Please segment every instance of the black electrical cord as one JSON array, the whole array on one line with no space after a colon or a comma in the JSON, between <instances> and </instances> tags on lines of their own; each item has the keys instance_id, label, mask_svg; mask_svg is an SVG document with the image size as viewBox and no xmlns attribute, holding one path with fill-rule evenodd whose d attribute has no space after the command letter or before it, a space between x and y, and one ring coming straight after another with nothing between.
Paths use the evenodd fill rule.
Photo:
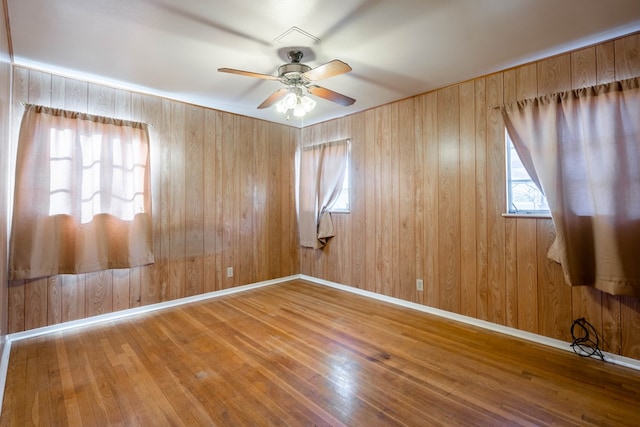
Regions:
<instances>
[{"instance_id":1,"label":"black electrical cord","mask_svg":"<svg viewBox=\"0 0 640 427\"><path fill-rule=\"evenodd\" d=\"M571 346L576 354L583 357L591 357L598 356L602 361L606 361L603 354L599 347L599 343L600 339L596 330L585 318L579 318L574 321L571 327L571 333L573 341Z\"/></svg>"}]
</instances>

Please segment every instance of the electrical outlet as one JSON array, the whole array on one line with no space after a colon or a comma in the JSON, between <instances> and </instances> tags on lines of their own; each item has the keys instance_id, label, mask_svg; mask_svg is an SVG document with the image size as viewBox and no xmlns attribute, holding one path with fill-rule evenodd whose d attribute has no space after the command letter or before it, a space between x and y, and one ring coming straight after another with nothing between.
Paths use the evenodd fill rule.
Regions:
<instances>
[{"instance_id":1,"label":"electrical outlet","mask_svg":"<svg viewBox=\"0 0 640 427\"><path fill-rule=\"evenodd\" d=\"M421 279L417 279L416 282L416 288L418 291L422 291L424 290L423 285L423 280Z\"/></svg>"},{"instance_id":2,"label":"electrical outlet","mask_svg":"<svg viewBox=\"0 0 640 427\"><path fill-rule=\"evenodd\" d=\"M227 277L229 278L233 277L234 273L233 271L233 267L227 267Z\"/></svg>"}]
</instances>

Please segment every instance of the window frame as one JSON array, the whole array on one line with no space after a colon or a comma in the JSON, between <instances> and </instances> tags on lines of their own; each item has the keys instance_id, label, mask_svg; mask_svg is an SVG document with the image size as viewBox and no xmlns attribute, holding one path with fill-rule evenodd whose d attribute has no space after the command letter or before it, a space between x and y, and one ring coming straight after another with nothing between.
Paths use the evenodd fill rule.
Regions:
<instances>
[{"instance_id":1,"label":"window frame","mask_svg":"<svg viewBox=\"0 0 640 427\"><path fill-rule=\"evenodd\" d=\"M350 214L351 212L352 201L351 184L351 141L349 138L348 142L347 159L347 164L342 188L341 192L345 192L345 181L347 184L347 208L334 208L335 204L340 200L340 198L327 210L331 213L342 214Z\"/></svg>"},{"instance_id":2,"label":"window frame","mask_svg":"<svg viewBox=\"0 0 640 427\"><path fill-rule=\"evenodd\" d=\"M535 209L519 210L515 207L513 202L512 157L512 153L516 153L515 148L506 128L505 129L505 148L506 186L506 207L505 216L515 216L540 217L551 218L551 213L549 209ZM537 187L527 172L529 179L527 182L531 182L532 184L544 199L547 206L546 196Z\"/></svg>"}]
</instances>

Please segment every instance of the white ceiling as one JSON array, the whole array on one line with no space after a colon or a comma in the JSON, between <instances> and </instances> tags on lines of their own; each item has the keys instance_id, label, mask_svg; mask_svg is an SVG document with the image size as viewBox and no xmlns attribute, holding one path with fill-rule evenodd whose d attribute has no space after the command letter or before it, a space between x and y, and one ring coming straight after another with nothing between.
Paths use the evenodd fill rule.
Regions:
<instances>
[{"instance_id":1,"label":"white ceiling","mask_svg":"<svg viewBox=\"0 0 640 427\"><path fill-rule=\"evenodd\" d=\"M496 71L640 30L640 0L20 0L7 0L14 63L72 77L90 80L266 120L297 126L304 126L363 110ZM307 54L302 62L314 67L336 58L347 62L354 71L317 82L322 86L357 99L355 105L344 107L319 98L316 109L301 121L293 118L288 122L273 109L257 110L257 106L282 84L278 82L216 72L220 66L276 75L278 66L288 61L285 54L289 47L302 47Z\"/></svg>"}]
</instances>

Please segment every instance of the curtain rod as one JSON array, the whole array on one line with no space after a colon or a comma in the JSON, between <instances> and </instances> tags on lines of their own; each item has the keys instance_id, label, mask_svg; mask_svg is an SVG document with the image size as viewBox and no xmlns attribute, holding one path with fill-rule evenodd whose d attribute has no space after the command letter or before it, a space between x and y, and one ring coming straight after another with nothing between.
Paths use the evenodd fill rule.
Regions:
<instances>
[{"instance_id":1,"label":"curtain rod","mask_svg":"<svg viewBox=\"0 0 640 427\"><path fill-rule=\"evenodd\" d=\"M69 112L75 114L107 118L105 119L119 120L142 124L153 128L154 126L153 124L135 120L112 117L97 114L87 113L60 108L54 107L50 107L45 105L28 103L24 101L20 101L19 104L24 107L28 105L56 110L60 110Z\"/></svg>"},{"instance_id":2,"label":"curtain rod","mask_svg":"<svg viewBox=\"0 0 640 427\"><path fill-rule=\"evenodd\" d=\"M316 143L307 145L303 145L303 148L308 148L320 146L325 145L329 145L334 143L338 143L344 141L351 143L351 138L343 138L341 139L331 141Z\"/></svg>"}]
</instances>

